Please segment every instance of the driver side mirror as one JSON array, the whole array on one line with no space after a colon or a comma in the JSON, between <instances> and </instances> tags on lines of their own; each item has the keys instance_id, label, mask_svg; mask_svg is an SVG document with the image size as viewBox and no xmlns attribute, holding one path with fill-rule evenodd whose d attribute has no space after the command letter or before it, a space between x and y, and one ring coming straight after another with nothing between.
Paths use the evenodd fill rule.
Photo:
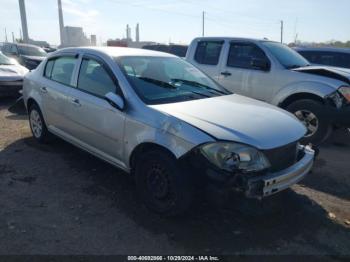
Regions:
<instances>
[{"instance_id":1,"label":"driver side mirror","mask_svg":"<svg viewBox=\"0 0 350 262\"><path fill-rule=\"evenodd\" d=\"M123 110L125 107L124 99L120 96L112 92L110 92L105 95L105 99L114 107L120 110Z\"/></svg>"},{"instance_id":2,"label":"driver side mirror","mask_svg":"<svg viewBox=\"0 0 350 262\"><path fill-rule=\"evenodd\" d=\"M269 71L270 69L270 65L266 60L262 59L252 59L251 62L251 66L255 69L265 71Z\"/></svg>"}]
</instances>

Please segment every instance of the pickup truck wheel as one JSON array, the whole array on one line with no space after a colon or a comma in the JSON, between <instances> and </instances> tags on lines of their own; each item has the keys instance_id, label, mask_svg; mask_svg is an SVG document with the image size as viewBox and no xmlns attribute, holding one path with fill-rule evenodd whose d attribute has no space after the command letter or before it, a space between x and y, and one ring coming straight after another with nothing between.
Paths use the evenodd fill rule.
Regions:
<instances>
[{"instance_id":1,"label":"pickup truck wheel","mask_svg":"<svg viewBox=\"0 0 350 262\"><path fill-rule=\"evenodd\" d=\"M304 124L307 129L307 132L301 142L306 143L310 143L318 145L325 141L329 136L332 130L332 126L330 121L325 115L324 110L324 106L320 102L313 100L308 99L299 100L294 102L287 106L287 110L292 113Z\"/></svg>"},{"instance_id":2,"label":"pickup truck wheel","mask_svg":"<svg viewBox=\"0 0 350 262\"><path fill-rule=\"evenodd\" d=\"M177 163L176 159L164 152L157 150L145 153L136 161L135 172L136 186L139 194L147 207L151 210L161 215L168 216L175 216L187 211L192 201L192 192L188 175Z\"/></svg>"},{"instance_id":3,"label":"pickup truck wheel","mask_svg":"<svg viewBox=\"0 0 350 262\"><path fill-rule=\"evenodd\" d=\"M49 131L48 131L43 117L41 112L39 108L36 104L33 104L29 109L29 122L31 130L32 133L34 138L41 143L47 143L49 140L49 135L50 137Z\"/></svg>"}]
</instances>

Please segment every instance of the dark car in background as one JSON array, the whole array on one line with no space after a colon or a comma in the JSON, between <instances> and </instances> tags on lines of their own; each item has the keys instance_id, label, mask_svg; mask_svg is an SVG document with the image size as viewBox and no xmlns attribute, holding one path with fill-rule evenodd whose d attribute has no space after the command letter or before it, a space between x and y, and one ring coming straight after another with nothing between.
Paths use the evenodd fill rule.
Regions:
<instances>
[{"instance_id":1,"label":"dark car in background","mask_svg":"<svg viewBox=\"0 0 350 262\"><path fill-rule=\"evenodd\" d=\"M299 47L294 49L311 63L314 64L333 66L336 67L350 68L350 48L336 48L330 47L326 48L308 47Z\"/></svg>"},{"instance_id":2,"label":"dark car in background","mask_svg":"<svg viewBox=\"0 0 350 262\"><path fill-rule=\"evenodd\" d=\"M172 44L168 45L162 44L156 44L154 45L147 45L142 47L142 49L145 49L150 50L163 52L175 55L179 57L185 57L187 52L188 46L184 45L178 45Z\"/></svg>"},{"instance_id":3,"label":"dark car in background","mask_svg":"<svg viewBox=\"0 0 350 262\"><path fill-rule=\"evenodd\" d=\"M33 45L26 44L12 43L4 43L4 44L1 51L7 56L15 59L22 65L31 70L35 69L41 62L43 60L46 58L47 54L43 49L37 46Z\"/></svg>"}]
</instances>

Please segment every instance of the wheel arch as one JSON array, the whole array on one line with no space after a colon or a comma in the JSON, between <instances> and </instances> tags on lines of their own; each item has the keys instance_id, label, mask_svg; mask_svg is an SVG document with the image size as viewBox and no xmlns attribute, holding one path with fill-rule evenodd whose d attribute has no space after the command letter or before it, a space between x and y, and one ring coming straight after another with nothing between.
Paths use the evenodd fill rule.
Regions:
<instances>
[{"instance_id":1,"label":"wheel arch","mask_svg":"<svg viewBox=\"0 0 350 262\"><path fill-rule=\"evenodd\" d=\"M284 109L286 108L291 104L296 101L304 99L308 99L320 102L320 103L325 104L325 99L320 96L312 93L302 92L300 93L296 93L291 95L287 97L282 101L278 104L278 106Z\"/></svg>"},{"instance_id":2,"label":"wheel arch","mask_svg":"<svg viewBox=\"0 0 350 262\"><path fill-rule=\"evenodd\" d=\"M36 104L39 108L40 109L39 103L33 98L31 97L29 98L28 99L26 105L27 103L27 111L29 112L30 107L34 104Z\"/></svg>"},{"instance_id":3,"label":"wheel arch","mask_svg":"<svg viewBox=\"0 0 350 262\"><path fill-rule=\"evenodd\" d=\"M129 165L131 170L134 170L135 165L137 160L143 153L157 150L161 151L167 154L175 159L177 159L176 155L166 147L156 143L150 142L144 142L135 147L130 156L129 161Z\"/></svg>"}]
</instances>

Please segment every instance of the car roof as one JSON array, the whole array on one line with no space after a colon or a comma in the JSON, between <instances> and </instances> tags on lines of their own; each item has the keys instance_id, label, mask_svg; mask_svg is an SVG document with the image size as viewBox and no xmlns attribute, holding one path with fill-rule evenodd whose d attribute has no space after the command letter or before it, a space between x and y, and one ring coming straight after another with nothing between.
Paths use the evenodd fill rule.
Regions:
<instances>
[{"instance_id":1,"label":"car roof","mask_svg":"<svg viewBox=\"0 0 350 262\"><path fill-rule=\"evenodd\" d=\"M18 43L12 43L6 42L8 43L4 43L4 45L13 45L27 47L33 47L40 48L42 47L30 44Z\"/></svg>"},{"instance_id":2,"label":"car roof","mask_svg":"<svg viewBox=\"0 0 350 262\"><path fill-rule=\"evenodd\" d=\"M68 51L75 52L79 52L83 51L88 52L93 54L94 53L98 54L99 53L103 53L112 57L133 56L142 56L163 57L177 57L175 56L167 53L156 51L144 49L135 48L121 47L78 47L74 48L67 48L61 49L55 52L55 54L58 54L62 52Z\"/></svg>"},{"instance_id":3,"label":"car roof","mask_svg":"<svg viewBox=\"0 0 350 262\"><path fill-rule=\"evenodd\" d=\"M350 48L346 48L328 47L295 47L294 49L297 51L310 51L317 52L315 51L328 52L337 52L350 53Z\"/></svg>"},{"instance_id":4,"label":"car roof","mask_svg":"<svg viewBox=\"0 0 350 262\"><path fill-rule=\"evenodd\" d=\"M213 40L218 40L235 41L241 41L258 42L277 42L267 39L259 39L253 38L235 37L223 37L217 36L219 37L198 37L193 40L195 41L199 41L210 40L215 41Z\"/></svg>"}]
</instances>

